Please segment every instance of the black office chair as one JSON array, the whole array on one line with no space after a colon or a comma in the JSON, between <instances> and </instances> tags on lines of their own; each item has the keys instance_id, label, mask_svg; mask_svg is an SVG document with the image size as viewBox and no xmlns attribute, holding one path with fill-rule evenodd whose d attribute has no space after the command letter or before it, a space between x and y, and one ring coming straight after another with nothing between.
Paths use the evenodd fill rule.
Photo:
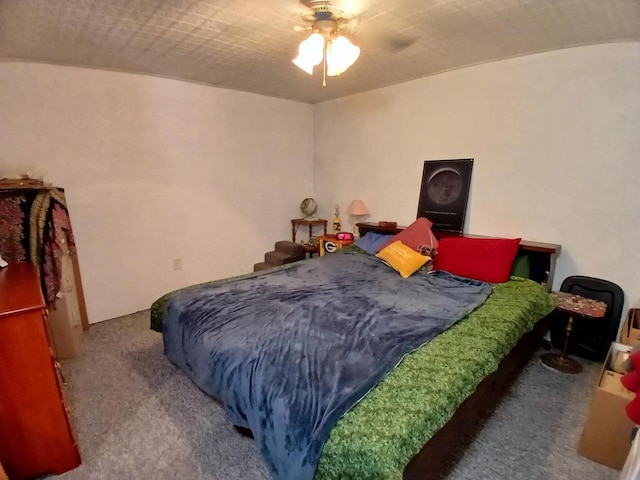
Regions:
<instances>
[{"instance_id":1,"label":"black office chair","mask_svg":"<svg viewBox=\"0 0 640 480\"><path fill-rule=\"evenodd\" d=\"M560 287L560 291L579 295L601 301L607 304L607 308L604 318L595 320L579 319L574 322L569 344L568 353L587 359L598 361L604 361L612 341L616 340L624 302L624 292L618 285L609 281L585 276L570 276L565 279ZM551 323L551 342L557 348L562 349L564 345L568 315L560 312L554 312L555 317Z\"/></svg>"}]
</instances>

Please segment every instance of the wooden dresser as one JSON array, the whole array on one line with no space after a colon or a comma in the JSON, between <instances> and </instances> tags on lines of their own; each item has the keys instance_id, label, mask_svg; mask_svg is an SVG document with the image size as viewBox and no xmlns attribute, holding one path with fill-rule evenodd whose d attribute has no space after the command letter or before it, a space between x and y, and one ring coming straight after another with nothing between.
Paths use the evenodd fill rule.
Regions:
<instances>
[{"instance_id":1,"label":"wooden dresser","mask_svg":"<svg viewBox=\"0 0 640 480\"><path fill-rule=\"evenodd\" d=\"M45 304L33 266L29 263L18 263L0 270L0 462L11 480L30 478L50 473L59 474L80 465L80 456L72 431L63 398L47 332Z\"/></svg>"}]
</instances>

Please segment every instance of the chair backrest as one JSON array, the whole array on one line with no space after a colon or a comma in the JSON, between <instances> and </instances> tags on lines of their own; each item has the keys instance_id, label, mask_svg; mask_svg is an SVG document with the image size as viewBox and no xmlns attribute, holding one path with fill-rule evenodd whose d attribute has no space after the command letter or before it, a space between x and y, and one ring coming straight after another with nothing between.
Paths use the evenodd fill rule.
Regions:
<instances>
[{"instance_id":1,"label":"chair backrest","mask_svg":"<svg viewBox=\"0 0 640 480\"><path fill-rule=\"evenodd\" d=\"M607 306L604 319L592 322L578 322L579 325L571 339L571 352L582 357L600 361L604 360L609 349L611 342L616 340L624 303L624 291L616 284L606 280L585 276L569 276L561 284L560 291L579 295L604 302Z\"/></svg>"}]
</instances>

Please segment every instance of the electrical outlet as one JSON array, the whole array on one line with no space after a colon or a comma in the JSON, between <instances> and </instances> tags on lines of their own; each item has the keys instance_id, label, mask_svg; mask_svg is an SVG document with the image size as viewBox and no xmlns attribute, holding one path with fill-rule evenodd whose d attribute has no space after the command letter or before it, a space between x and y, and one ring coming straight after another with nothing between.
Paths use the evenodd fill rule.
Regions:
<instances>
[{"instance_id":1,"label":"electrical outlet","mask_svg":"<svg viewBox=\"0 0 640 480\"><path fill-rule=\"evenodd\" d=\"M182 262L181 258L175 258L177 259L173 259L173 270L181 270L182 268Z\"/></svg>"}]
</instances>

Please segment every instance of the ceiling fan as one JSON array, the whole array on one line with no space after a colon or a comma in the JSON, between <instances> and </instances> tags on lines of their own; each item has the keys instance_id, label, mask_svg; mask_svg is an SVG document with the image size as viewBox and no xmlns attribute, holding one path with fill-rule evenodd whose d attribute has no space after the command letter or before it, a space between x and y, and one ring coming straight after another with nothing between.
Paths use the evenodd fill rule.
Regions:
<instances>
[{"instance_id":1,"label":"ceiling fan","mask_svg":"<svg viewBox=\"0 0 640 480\"><path fill-rule=\"evenodd\" d=\"M358 19L352 14L348 13L332 4L329 0L301 0L300 2L307 10L299 15L305 25L296 25L292 28L299 32L311 30L314 22L319 19L328 18L335 20L340 31L346 31L352 34L357 28Z\"/></svg>"},{"instance_id":2,"label":"ceiling fan","mask_svg":"<svg viewBox=\"0 0 640 480\"><path fill-rule=\"evenodd\" d=\"M335 7L329 0L303 0L299 2L308 9L299 16L305 24L293 26L295 31L312 31L311 35L299 45L299 54L292 62L308 74L313 74L313 67L323 63L323 86L326 86L326 76L334 76L342 74L357 60L360 54L360 48L354 45L343 33L353 33L357 27L357 19Z\"/></svg>"}]
</instances>

